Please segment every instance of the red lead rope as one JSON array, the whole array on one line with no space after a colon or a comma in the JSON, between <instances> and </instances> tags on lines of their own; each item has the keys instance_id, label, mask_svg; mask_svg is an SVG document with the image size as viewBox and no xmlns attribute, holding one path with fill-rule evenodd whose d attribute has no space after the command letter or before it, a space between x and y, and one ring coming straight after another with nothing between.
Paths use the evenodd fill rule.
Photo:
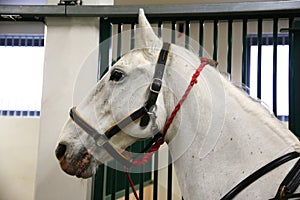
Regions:
<instances>
[{"instance_id":1,"label":"red lead rope","mask_svg":"<svg viewBox=\"0 0 300 200\"><path fill-rule=\"evenodd\" d=\"M201 58L201 63L193 75L189 85L184 94L181 98L180 100L175 107L167 121L165 126L163 132L161 139L151 147L150 151L146 154L139 160L133 160L132 164L137 166L142 165L148 162L148 161L152 156L160 147L164 142L166 134L176 115L179 110L180 110L181 106L186 99L190 92L193 86L197 83L197 79L203 69L211 60L208 60L210 59L203 57L205 58ZM126 175L134 194L136 199L139 200L137 193L134 187L134 185L130 177L127 168L125 171Z\"/></svg>"}]
</instances>

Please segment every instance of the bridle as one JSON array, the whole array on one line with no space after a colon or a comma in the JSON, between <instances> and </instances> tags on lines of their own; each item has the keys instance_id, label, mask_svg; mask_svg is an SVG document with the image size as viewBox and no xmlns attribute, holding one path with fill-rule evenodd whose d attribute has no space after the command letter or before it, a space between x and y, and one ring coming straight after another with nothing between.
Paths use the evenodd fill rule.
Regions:
<instances>
[{"instance_id":1,"label":"bridle","mask_svg":"<svg viewBox=\"0 0 300 200\"><path fill-rule=\"evenodd\" d=\"M145 128L149 123L150 119L155 120L155 112L156 102L162 86L162 80L164 73L165 67L169 53L170 49L170 43L163 43L162 49L160 51L158 59L156 64L155 69L154 75L151 83L149 87L149 93L148 98L144 105L113 125L102 135L80 115L76 109L76 107L72 108L69 113L72 120L78 125L88 134L94 139L96 143L99 147L103 147L112 157L120 163L128 168L133 167L134 158L128 158L113 147L109 141L109 139L120 132L124 128L128 125L137 120L140 119L140 127ZM161 139L162 135L160 131L158 130L157 125L153 124L151 128L154 134L153 138L149 142L141 153L145 152L158 141Z\"/></svg>"},{"instance_id":2,"label":"bridle","mask_svg":"<svg viewBox=\"0 0 300 200\"><path fill-rule=\"evenodd\" d=\"M169 53L170 47L170 43L163 43L163 46L159 54L158 60L156 64L154 75L151 83L149 87L149 93L148 98L144 106L136 110L126 117L110 127L104 134L101 134L79 114L74 106L70 111L70 116L72 120L94 139L97 146L102 147L116 160L127 169L135 165L141 165L146 163L153 153L153 152L157 150L164 141L165 135L181 105L188 95L194 84L197 84L197 78L206 64L216 65L216 62L202 57L200 65L194 74L188 87L184 94L174 109L165 126L163 132L159 131L155 123L151 126L154 135L148 144L141 153L144 153L150 149L149 153L139 160L136 158L128 158L112 146L109 139L120 132L124 128L131 123L140 119L140 127L145 129L151 119L155 121L156 116L155 113L156 102L162 86L162 80L166 63ZM228 200L232 199L243 190L258 179L274 169L291 160L298 158L300 155L298 152L291 152L276 159L264 166L247 177L220 199L223 200ZM282 182L279 187L275 197L270 200L277 200L300 199L300 194L294 194L300 183L300 161L299 159ZM126 174L136 198L139 199L135 190L134 186L128 173L128 170Z\"/></svg>"}]
</instances>

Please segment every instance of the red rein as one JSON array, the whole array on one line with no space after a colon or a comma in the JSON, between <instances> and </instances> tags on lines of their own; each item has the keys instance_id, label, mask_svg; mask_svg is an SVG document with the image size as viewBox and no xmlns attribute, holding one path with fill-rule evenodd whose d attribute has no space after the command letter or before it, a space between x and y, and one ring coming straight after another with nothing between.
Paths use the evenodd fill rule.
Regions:
<instances>
[{"instance_id":1,"label":"red rein","mask_svg":"<svg viewBox=\"0 0 300 200\"><path fill-rule=\"evenodd\" d=\"M193 86L197 83L197 79L200 74L200 73L207 64L212 62L209 59L204 57L205 58L201 58L201 63L193 75L189 85L184 94L181 98L180 100L175 107L167 121L164 128L162 138L155 144L151 147L150 151L139 160L133 160L132 164L137 166L142 165L148 162L148 161L152 156L160 147L164 142L165 137L167 132L175 117L178 111L180 110L181 106L186 99L190 92ZM125 172L128 180L132 189L136 199L139 200L139 198L136 191L134 187L134 185L130 177L127 169L125 167Z\"/></svg>"}]
</instances>

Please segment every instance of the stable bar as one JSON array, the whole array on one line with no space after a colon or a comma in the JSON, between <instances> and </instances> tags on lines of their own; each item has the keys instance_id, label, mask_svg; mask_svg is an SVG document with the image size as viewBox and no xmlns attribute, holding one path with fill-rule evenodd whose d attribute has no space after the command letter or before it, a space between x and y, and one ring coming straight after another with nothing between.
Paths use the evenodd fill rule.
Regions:
<instances>
[{"instance_id":1,"label":"stable bar","mask_svg":"<svg viewBox=\"0 0 300 200\"><path fill-rule=\"evenodd\" d=\"M115 200L116 198L116 181L117 183L116 169L113 167L117 167L116 166L116 161L114 160L110 162L113 162L113 166L111 169L110 167L111 174L110 172L109 176L106 177L109 179L110 179L111 183L111 200ZM108 180L106 181L108 182Z\"/></svg>"},{"instance_id":2,"label":"stable bar","mask_svg":"<svg viewBox=\"0 0 300 200\"><path fill-rule=\"evenodd\" d=\"M189 43L190 29L190 20L186 20L185 23L185 48L187 49L191 49L189 47Z\"/></svg>"},{"instance_id":3,"label":"stable bar","mask_svg":"<svg viewBox=\"0 0 300 200\"><path fill-rule=\"evenodd\" d=\"M158 167L158 153L157 150L154 154L154 168L153 177L154 175L153 180L154 178L153 183L153 200L157 199L158 193L158 169L157 171ZM162 21L159 21L158 24L158 37L161 37L162 35L161 29L162 27Z\"/></svg>"},{"instance_id":4,"label":"stable bar","mask_svg":"<svg viewBox=\"0 0 300 200\"><path fill-rule=\"evenodd\" d=\"M107 39L111 37L111 29L112 31L111 25L107 20L101 19L100 18L100 23L99 44L99 52L98 71L97 78L98 82L101 79L108 69L109 63L109 51L110 43ZM102 165L98 167L96 175L93 178L93 184L92 199L102 200L104 198L105 190L105 180L106 182L105 175L105 169L103 169L107 166Z\"/></svg>"},{"instance_id":5,"label":"stable bar","mask_svg":"<svg viewBox=\"0 0 300 200\"><path fill-rule=\"evenodd\" d=\"M290 80L289 93L289 127L292 132L299 138L300 138L300 104L299 106L300 98L300 92L299 88L300 82L300 67L299 69L300 63L300 58L299 54L300 50L300 20L296 19L293 23L292 28L290 32L290 34L292 34L291 40L292 40L290 44L291 44L290 51L291 49L290 58L289 76ZM291 24L291 19L290 22Z\"/></svg>"},{"instance_id":6,"label":"stable bar","mask_svg":"<svg viewBox=\"0 0 300 200\"><path fill-rule=\"evenodd\" d=\"M257 43L258 47L257 62L257 98L260 99L261 99L261 67L262 51L262 18L258 19L258 26L257 35L258 40Z\"/></svg>"},{"instance_id":7,"label":"stable bar","mask_svg":"<svg viewBox=\"0 0 300 200\"><path fill-rule=\"evenodd\" d=\"M277 115L277 54L278 36L278 19L276 16L273 20L273 112L276 117Z\"/></svg>"},{"instance_id":8,"label":"stable bar","mask_svg":"<svg viewBox=\"0 0 300 200\"><path fill-rule=\"evenodd\" d=\"M294 103L295 105L294 100L295 99L294 94L292 88L293 84L294 84L292 80L292 45L293 39L292 34L293 33L289 32L289 115L288 124L289 128L293 133L295 129L294 123L295 121ZM292 29L293 27L294 18L292 17L290 17L289 20L289 29Z\"/></svg>"},{"instance_id":9,"label":"stable bar","mask_svg":"<svg viewBox=\"0 0 300 200\"><path fill-rule=\"evenodd\" d=\"M268 11L267 15L271 16L272 14L276 13L280 10L281 11L292 13L297 13L299 8L299 3L295 2L281 2L276 1L272 2L251 2L219 4L204 4L182 5L154 5L150 6L142 5L137 5L125 6L119 5L109 6L67 6L66 13L69 16L92 16L109 17L113 17L117 15L120 17L132 17L138 14L139 7L140 9L142 6L149 17L168 17L176 15L185 16L223 16L227 14L244 16L250 13L253 15L253 11L258 16L263 12ZM80 8L84 7L84 9Z\"/></svg>"},{"instance_id":10,"label":"stable bar","mask_svg":"<svg viewBox=\"0 0 300 200\"><path fill-rule=\"evenodd\" d=\"M142 169L141 172L139 175L140 176L139 181L139 199L142 200L144 199L144 176L142 172ZM142 166L141 168L143 168Z\"/></svg>"},{"instance_id":11,"label":"stable bar","mask_svg":"<svg viewBox=\"0 0 300 200\"><path fill-rule=\"evenodd\" d=\"M158 198L158 159L159 155L157 150L154 154L154 163L153 180L153 200L157 200ZM161 27L162 23L159 22L158 24L158 28L159 32L158 33L158 37L161 37Z\"/></svg>"},{"instance_id":12,"label":"stable bar","mask_svg":"<svg viewBox=\"0 0 300 200\"><path fill-rule=\"evenodd\" d=\"M171 29L172 28L171 42L175 44L176 42L175 35L176 37L176 21L172 21Z\"/></svg>"},{"instance_id":13,"label":"stable bar","mask_svg":"<svg viewBox=\"0 0 300 200\"><path fill-rule=\"evenodd\" d=\"M227 41L228 45L227 54L227 72L231 77L232 61L232 26L233 20L231 19L229 20L228 21L228 37Z\"/></svg>"},{"instance_id":14,"label":"stable bar","mask_svg":"<svg viewBox=\"0 0 300 200\"><path fill-rule=\"evenodd\" d=\"M167 189L167 200L172 200L172 184L173 186L172 181L172 170L173 172L172 167L173 167L172 162L173 164L172 159L170 151L168 153L168 164L169 162L168 169L168 174Z\"/></svg>"},{"instance_id":15,"label":"stable bar","mask_svg":"<svg viewBox=\"0 0 300 200\"><path fill-rule=\"evenodd\" d=\"M158 24L158 37L161 38L162 36L162 21L159 21Z\"/></svg>"},{"instance_id":16,"label":"stable bar","mask_svg":"<svg viewBox=\"0 0 300 200\"><path fill-rule=\"evenodd\" d=\"M122 54L122 34L121 36L122 29L122 25L120 22L118 25L118 29L117 44L117 58L116 62L117 61L121 58Z\"/></svg>"},{"instance_id":17,"label":"stable bar","mask_svg":"<svg viewBox=\"0 0 300 200\"><path fill-rule=\"evenodd\" d=\"M129 199L130 195L130 188L129 181L128 181L125 173L124 172L125 182L125 200L129 200L130 198ZM131 148L130 145L127 149L127 151L129 151L130 153L131 149ZM96 200L98 199L94 199L92 200Z\"/></svg>"},{"instance_id":18,"label":"stable bar","mask_svg":"<svg viewBox=\"0 0 300 200\"><path fill-rule=\"evenodd\" d=\"M144 173L143 175L144 167L142 166L140 166L139 169L140 170L139 175L139 199L142 200L144 199ZM143 149L145 145L145 142L143 141L142 140L139 144L139 151L140 153Z\"/></svg>"},{"instance_id":19,"label":"stable bar","mask_svg":"<svg viewBox=\"0 0 300 200\"><path fill-rule=\"evenodd\" d=\"M243 25L242 38L243 42L242 59L242 82L243 84L247 84L247 71L246 67L247 68L246 64L247 56L247 24L248 20L246 19L243 20Z\"/></svg>"},{"instance_id":20,"label":"stable bar","mask_svg":"<svg viewBox=\"0 0 300 200\"><path fill-rule=\"evenodd\" d=\"M199 42L200 46L199 51L199 56L202 57L204 52L203 53L204 48L203 50L204 46L203 47L204 43L204 20L200 20L199 23Z\"/></svg>"},{"instance_id":21,"label":"stable bar","mask_svg":"<svg viewBox=\"0 0 300 200\"><path fill-rule=\"evenodd\" d=\"M171 154L169 150L168 155L168 173L167 190L167 200L172 200L172 188L173 190L172 184L173 186L172 178L173 174L172 176L173 171L172 168L173 168L173 164ZM173 21L172 24L172 31L171 42L174 43L175 43L175 33L176 25L175 27L176 22Z\"/></svg>"},{"instance_id":22,"label":"stable bar","mask_svg":"<svg viewBox=\"0 0 300 200\"><path fill-rule=\"evenodd\" d=\"M131 23L131 37L130 48L131 50L134 49L135 45L135 37L134 39L135 33L134 35L135 29L135 23Z\"/></svg>"},{"instance_id":23,"label":"stable bar","mask_svg":"<svg viewBox=\"0 0 300 200\"><path fill-rule=\"evenodd\" d=\"M158 200L158 157L159 155L157 150L154 154L154 170L153 174L154 178L153 183L153 200Z\"/></svg>"},{"instance_id":24,"label":"stable bar","mask_svg":"<svg viewBox=\"0 0 300 200\"><path fill-rule=\"evenodd\" d=\"M218 59L218 20L214 20L214 29L213 44L213 60L217 61Z\"/></svg>"},{"instance_id":25,"label":"stable bar","mask_svg":"<svg viewBox=\"0 0 300 200\"><path fill-rule=\"evenodd\" d=\"M111 46L112 24L109 21L102 18L100 20L100 36L99 43L100 41L99 58L99 65L98 76L98 80L100 80L103 75L108 71L110 63L109 58L109 53Z\"/></svg>"},{"instance_id":26,"label":"stable bar","mask_svg":"<svg viewBox=\"0 0 300 200\"><path fill-rule=\"evenodd\" d=\"M97 172L93 177L92 187L92 191L91 193L92 195L92 199L96 200L103 200L104 188L104 181L105 183L104 174L104 165L102 165L97 168Z\"/></svg>"}]
</instances>

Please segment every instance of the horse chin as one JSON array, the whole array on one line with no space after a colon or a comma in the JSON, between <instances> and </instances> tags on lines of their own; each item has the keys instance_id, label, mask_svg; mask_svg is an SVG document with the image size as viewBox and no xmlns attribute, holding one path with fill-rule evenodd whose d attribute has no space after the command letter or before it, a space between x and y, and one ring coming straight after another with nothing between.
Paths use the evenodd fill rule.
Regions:
<instances>
[{"instance_id":1,"label":"horse chin","mask_svg":"<svg viewBox=\"0 0 300 200\"><path fill-rule=\"evenodd\" d=\"M75 175L77 178L81 178L86 179L92 177L94 175L93 170L87 170L83 171L79 170Z\"/></svg>"},{"instance_id":2,"label":"horse chin","mask_svg":"<svg viewBox=\"0 0 300 200\"><path fill-rule=\"evenodd\" d=\"M83 166L83 168L78 168L77 174L76 172L75 176L78 178L81 178L86 179L92 177L94 174L95 176L96 170L99 165L98 161L97 161L94 159L93 159L87 164L86 165L86 170Z\"/></svg>"},{"instance_id":3,"label":"horse chin","mask_svg":"<svg viewBox=\"0 0 300 200\"><path fill-rule=\"evenodd\" d=\"M90 152L90 151L83 148L76 156L65 156L64 158L60 159L60 165L63 171L69 175L74 176L78 178L82 178L84 179L92 177L95 174L97 166L99 165Z\"/></svg>"}]
</instances>

